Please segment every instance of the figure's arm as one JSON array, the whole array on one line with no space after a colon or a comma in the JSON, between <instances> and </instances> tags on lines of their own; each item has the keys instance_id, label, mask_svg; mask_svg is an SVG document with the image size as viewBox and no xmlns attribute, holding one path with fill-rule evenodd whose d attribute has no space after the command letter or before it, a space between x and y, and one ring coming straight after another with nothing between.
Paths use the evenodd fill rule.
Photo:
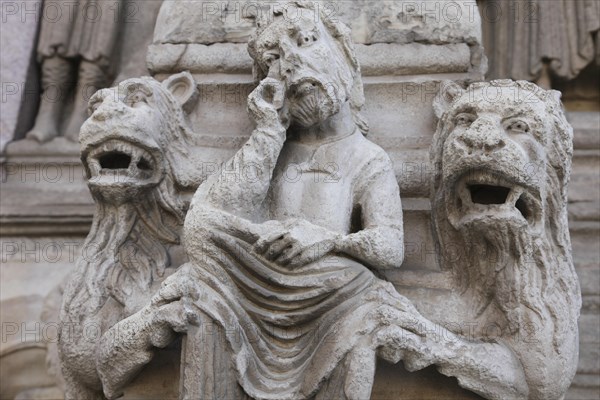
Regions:
<instances>
[{"instance_id":1,"label":"figure's arm","mask_svg":"<svg viewBox=\"0 0 600 400\"><path fill-rule=\"evenodd\" d=\"M151 335L150 324L137 313L111 327L103 336L96 352L96 367L102 383L104 393L107 399L114 399L122 395L122 390L141 370L152 358L154 354L152 344L150 340Z\"/></svg>"},{"instance_id":2,"label":"figure's arm","mask_svg":"<svg viewBox=\"0 0 600 400\"><path fill-rule=\"evenodd\" d=\"M464 338L421 316L408 300L399 295L404 301L406 320L400 316L396 323L378 333L377 339L379 356L392 363L402 360L406 369L413 372L435 364L440 373L457 379L461 387L476 393L488 399L528 399L529 391L523 367L517 354L513 352L511 346L503 341L494 341L486 342Z\"/></svg>"},{"instance_id":3,"label":"figure's arm","mask_svg":"<svg viewBox=\"0 0 600 400\"><path fill-rule=\"evenodd\" d=\"M274 79L266 77L250 95L248 99L248 109L257 126L244 146L229 160L225 164L219 174L213 175L202 184L195 195L194 202L202 203L244 218L248 218L254 214L264 200L268 192L274 168L286 138L287 123L281 120L280 111L283 107L283 85Z\"/></svg>"},{"instance_id":4,"label":"figure's arm","mask_svg":"<svg viewBox=\"0 0 600 400\"><path fill-rule=\"evenodd\" d=\"M437 368L439 372L447 376L456 377L461 387L474 392L488 399L528 399L528 387L522 365L519 359L507 345L501 342L471 342L447 331L442 333L444 339L443 343L438 343L434 348Z\"/></svg>"},{"instance_id":5,"label":"figure's arm","mask_svg":"<svg viewBox=\"0 0 600 400\"><path fill-rule=\"evenodd\" d=\"M176 332L185 332L190 323L194 322L194 317L190 307L183 306L187 299L183 299L181 294L177 292L175 301L163 301L161 296L165 290L173 290L168 288L160 291L149 305L126 319L120 321L104 333L96 350L96 369L101 380L104 393L109 400L120 397L124 388L142 369L153 358L156 348L164 348L176 338ZM158 298L163 303L157 303Z\"/></svg>"},{"instance_id":6,"label":"figure's arm","mask_svg":"<svg viewBox=\"0 0 600 400\"><path fill-rule=\"evenodd\" d=\"M318 260L330 253L342 253L350 256L373 268L381 269L398 267L402 264L403 250L402 209L398 185L389 158L383 152L365 167L374 172L364 174L355 205L360 208L362 229L355 233L345 235L300 219L287 220L280 229L276 229L260 238L254 246L255 251L272 261L293 267L298 267Z\"/></svg>"},{"instance_id":7,"label":"figure's arm","mask_svg":"<svg viewBox=\"0 0 600 400\"><path fill-rule=\"evenodd\" d=\"M358 206L360 211L362 226L360 231L342 237L336 241L334 251L345 253L375 268L382 269L399 267L402 263L404 255L402 208L398 184L391 163L387 155L382 155L382 159L375 163L378 170L375 174L367 177L368 184L364 188L358 199Z\"/></svg>"}]
</instances>

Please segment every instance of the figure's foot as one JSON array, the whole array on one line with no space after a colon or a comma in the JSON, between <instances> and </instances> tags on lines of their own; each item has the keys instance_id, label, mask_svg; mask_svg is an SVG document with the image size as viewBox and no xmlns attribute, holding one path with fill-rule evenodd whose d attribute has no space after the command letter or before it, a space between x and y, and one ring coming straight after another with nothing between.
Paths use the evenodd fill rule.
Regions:
<instances>
[{"instance_id":1,"label":"figure's foot","mask_svg":"<svg viewBox=\"0 0 600 400\"><path fill-rule=\"evenodd\" d=\"M92 94L98 90L107 86L107 75L105 70L95 63L82 59L79 66L78 79L78 84L75 90L76 97L73 111L66 129L63 135L69 140L75 142L79 142L79 133L82 125L88 117L88 103Z\"/></svg>"},{"instance_id":2,"label":"figure's foot","mask_svg":"<svg viewBox=\"0 0 600 400\"><path fill-rule=\"evenodd\" d=\"M26 134L26 138L35 140L41 143L47 142L53 139L58 136L58 131L56 125L53 121L49 121L48 118L41 117L36 122L35 126Z\"/></svg>"},{"instance_id":3,"label":"figure's foot","mask_svg":"<svg viewBox=\"0 0 600 400\"><path fill-rule=\"evenodd\" d=\"M66 129L64 133L65 138L71 141L75 142L79 142L79 132L83 124L87 118L87 110L83 109L83 110L76 108L71 116L68 124Z\"/></svg>"}]
</instances>

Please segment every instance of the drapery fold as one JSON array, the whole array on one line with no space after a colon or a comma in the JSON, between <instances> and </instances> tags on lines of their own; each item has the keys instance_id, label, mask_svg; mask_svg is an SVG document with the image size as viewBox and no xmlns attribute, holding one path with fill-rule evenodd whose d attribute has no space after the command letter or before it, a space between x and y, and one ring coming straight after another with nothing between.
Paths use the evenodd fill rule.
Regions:
<instances>
[{"instance_id":1,"label":"drapery fold","mask_svg":"<svg viewBox=\"0 0 600 400\"><path fill-rule=\"evenodd\" d=\"M595 0L563 0L541 1L485 0L480 3L483 27L484 44L489 60L488 79L506 78L536 81L542 74L543 64L547 62L550 72L559 77L569 80L573 79L590 63L600 64L600 42L598 35L600 28L600 3Z\"/></svg>"},{"instance_id":2,"label":"drapery fold","mask_svg":"<svg viewBox=\"0 0 600 400\"><path fill-rule=\"evenodd\" d=\"M248 395L257 399L305 399L314 396L335 369L358 345L376 346L374 337L379 329L389 325L390 318L398 304L397 294L391 284L377 279L369 269L348 257L331 255L296 270L286 269L252 252L252 243L220 230L212 229L203 243L204 251L195 253L190 265L182 270L201 287L200 297L194 304L201 313L207 315L217 326L200 326L199 335L187 339L209 343L218 328L224 333L227 348L221 350L230 355L239 384ZM200 363L214 363L211 357L194 357ZM212 364L194 367L196 371L212 370ZM196 342L194 347L202 351Z\"/></svg>"}]
</instances>

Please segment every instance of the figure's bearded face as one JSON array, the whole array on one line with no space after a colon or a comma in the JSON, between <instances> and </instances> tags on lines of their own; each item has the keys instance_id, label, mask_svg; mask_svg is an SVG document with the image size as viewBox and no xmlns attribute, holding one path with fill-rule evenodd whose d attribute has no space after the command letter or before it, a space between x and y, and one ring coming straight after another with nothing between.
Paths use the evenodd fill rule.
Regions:
<instances>
[{"instance_id":1,"label":"figure's bearded face","mask_svg":"<svg viewBox=\"0 0 600 400\"><path fill-rule=\"evenodd\" d=\"M339 112L343 103L347 102L353 82L353 73L342 50L322 23L306 16L290 20L282 16L276 18L258 37L256 43L258 62L265 71L269 71L269 76L283 81L286 86L286 100L292 122L306 128L320 124Z\"/></svg>"}]
</instances>

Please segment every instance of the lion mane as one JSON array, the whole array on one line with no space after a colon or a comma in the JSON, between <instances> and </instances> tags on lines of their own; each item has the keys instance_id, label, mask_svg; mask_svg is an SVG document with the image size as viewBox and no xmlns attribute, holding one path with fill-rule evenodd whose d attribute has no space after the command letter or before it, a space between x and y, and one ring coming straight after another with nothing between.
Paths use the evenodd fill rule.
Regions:
<instances>
[{"instance_id":1,"label":"lion mane","mask_svg":"<svg viewBox=\"0 0 600 400\"><path fill-rule=\"evenodd\" d=\"M477 321L487 323L484 310L493 303L504 317L510 332L502 335L511 336L533 323L538 327L538 339L549 336L548 344L553 354L576 358L564 362L572 371L564 371L569 383L575 370L577 353L577 321L581 304L580 288L572 260L567 211L567 191L571 167L573 133L562 109L559 92L544 90L526 81L498 80L490 82L473 83L466 91L452 83L445 84L435 102L434 108L439 119L433 140L430 156L435 169L431 191L433 232L439 246L438 260L442 269L450 272L455 282L456 291L472 305L472 315ZM455 213L463 205L458 199L459 178L453 179L448 171L472 160L471 151L457 152L464 147L447 142L456 141L457 114L465 110L476 109L485 99L488 92L489 113L514 113L524 107L538 110L532 120L544 127L538 140L545 154L544 161L529 173L537 178L538 204L532 201L529 209L521 203L515 205L528 220L536 219L535 223L520 223L519 227L497 215L503 206L493 205L480 215L479 225L461 225ZM487 177L487 182L515 182L501 151L509 151L505 140L493 144L483 123L473 122L473 127L482 135L481 159L474 158L469 168L474 169L480 163L485 165L484 170L468 172L477 177ZM495 145L506 146L494 154L490 149ZM488 201L482 204L498 204L503 201ZM548 383L540 383L540 388Z\"/></svg>"},{"instance_id":2,"label":"lion mane","mask_svg":"<svg viewBox=\"0 0 600 400\"><path fill-rule=\"evenodd\" d=\"M88 179L88 184L96 207L91 229L82 248L82 253L65 287L60 314L62 329L58 346L63 376L74 393L68 393L68 398L100 397L101 388L93 361L94 344L85 335L90 325L100 326L103 333L110 325L133 314L145 304L164 277L166 268L175 267L172 252L179 245L182 226L189 203L183 195L198 186L193 175L188 152L192 145L193 133L189 127L186 113L193 105L197 96L196 84L189 72L173 76L161 83L150 77L128 79L114 88L100 90L90 100L90 117L83 126L80 135L82 150L81 156ZM102 316L102 309L108 306L112 310L109 316ZM148 113L134 116L138 105Z\"/></svg>"}]
</instances>

